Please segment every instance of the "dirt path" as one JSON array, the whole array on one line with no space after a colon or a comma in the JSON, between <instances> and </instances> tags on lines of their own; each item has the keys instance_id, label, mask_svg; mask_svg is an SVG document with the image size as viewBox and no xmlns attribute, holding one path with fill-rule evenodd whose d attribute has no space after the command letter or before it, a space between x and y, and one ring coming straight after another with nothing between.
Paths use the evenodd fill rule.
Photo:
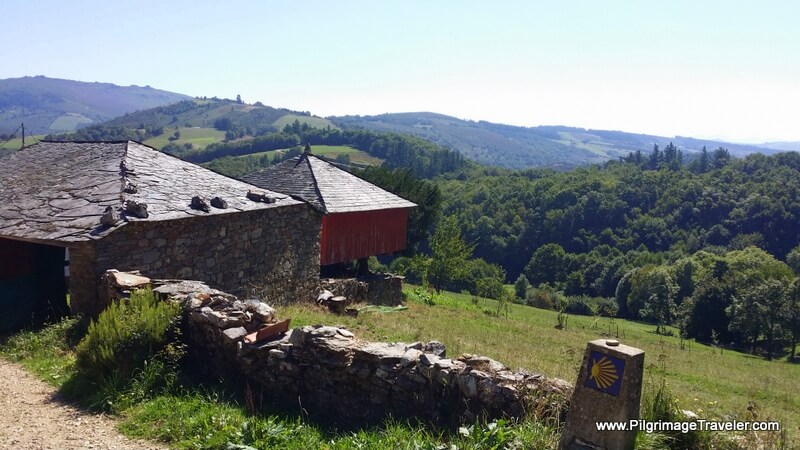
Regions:
<instances>
[{"instance_id":1,"label":"dirt path","mask_svg":"<svg viewBox=\"0 0 800 450\"><path fill-rule=\"evenodd\" d=\"M114 420L108 416L89 414L58 400L55 396L56 392L54 388L39 380L17 365L0 360L0 449L27 450L117 449L122 450L163 449L151 443L131 440L123 436L116 430Z\"/></svg>"}]
</instances>

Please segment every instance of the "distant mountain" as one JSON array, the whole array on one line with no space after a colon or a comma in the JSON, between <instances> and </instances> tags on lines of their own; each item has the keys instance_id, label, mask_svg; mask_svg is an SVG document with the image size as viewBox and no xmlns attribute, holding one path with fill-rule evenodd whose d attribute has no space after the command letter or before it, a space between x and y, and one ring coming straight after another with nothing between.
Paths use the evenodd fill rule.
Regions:
<instances>
[{"instance_id":1,"label":"distant mountain","mask_svg":"<svg viewBox=\"0 0 800 450\"><path fill-rule=\"evenodd\" d=\"M782 141L780 142L769 142L761 144L758 144L758 147L766 148L768 149L784 151L800 151L800 142L791 142Z\"/></svg>"},{"instance_id":2,"label":"distant mountain","mask_svg":"<svg viewBox=\"0 0 800 450\"><path fill-rule=\"evenodd\" d=\"M736 156L759 152L769 154L779 152L779 149L706 140L677 136L673 138L617 131L597 130L560 126L522 127L498 124L482 121L467 121L444 115L426 112L411 113L397 113L372 116L342 116L328 118L343 128L360 128L376 131L388 131L413 134L458 151L467 157L480 163L517 169L533 167L548 167L562 170L593 163L600 163L626 155L632 151L640 150L647 152L656 144L663 147L671 142L687 153L701 150L704 145L710 150L723 146Z\"/></svg>"},{"instance_id":3,"label":"distant mountain","mask_svg":"<svg viewBox=\"0 0 800 450\"><path fill-rule=\"evenodd\" d=\"M28 130L35 134L45 134L55 132L72 131L80 127L105 121L124 114L190 99L189 96L148 87L131 86L125 87L108 83L84 82L35 76L0 80L0 134L11 134L23 121Z\"/></svg>"}]
</instances>

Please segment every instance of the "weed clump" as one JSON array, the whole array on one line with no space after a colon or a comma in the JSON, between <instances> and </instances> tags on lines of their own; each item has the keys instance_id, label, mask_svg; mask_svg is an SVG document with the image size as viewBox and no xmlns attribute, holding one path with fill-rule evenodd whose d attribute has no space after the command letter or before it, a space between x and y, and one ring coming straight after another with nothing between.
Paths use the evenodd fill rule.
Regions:
<instances>
[{"instance_id":1,"label":"weed clump","mask_svg":"<svg viewBox=\"0 0 800 450\"><path fill-rule=\"evenodd\" d=\"M177 341L179 305L158 300L151 290L141 290L133 293L129 299L113 303L90 324L87 332L75 350L75 362L76 372L69 386L65 386L68 392L86 400L93 406L113 406L114 401L125 400L135 401L150 396L156 386L171 385L177 377L179 361L183 353L183 347Z\"/></svg>"}]
</instances>

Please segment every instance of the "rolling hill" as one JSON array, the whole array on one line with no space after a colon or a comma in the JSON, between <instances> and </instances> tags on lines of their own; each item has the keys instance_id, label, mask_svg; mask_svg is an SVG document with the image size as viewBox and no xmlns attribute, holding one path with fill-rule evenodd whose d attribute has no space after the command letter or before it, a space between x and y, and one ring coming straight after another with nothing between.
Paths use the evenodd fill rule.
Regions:
<instances>
[{"instance_id":1,"label":"rolling hill","mask_svg":"<svg viewBox=\"0 0 800 450\"><path fill-rule=\"evenodd\" d=\"M395 113L372 116L344 116L324 118L286 109L215 98L194 98L146 87L122 87L106 83L86 83L39 76L0 80L0 134L12 132L24 120L28 129L38 134L49 134L48 138L89 140L110 139L136 139L158 148L169 146L196 151L223 142L230 144L281 131L288 125L335 130L362 130L379 133L386 132L413 135L453 150L478 163L515 169L542 167L563 170L613 160L637 150L649 152L656 143L662 148L671 142L687 154L706 148L726 147L734 157L759 152L769 154L796 148L794 143L774 143L747 145L677 136L668 137L604 130L595 130L564 126L521 127L481 121L470 121L431 112ZM58 134L79 129L78 135ZM318 142L322 144L352 144L348 142Z\"/></svg>"},{"instance_id":2,"label":"rolling hill","mask_svg":"<svg viewBox=\"0 0 800 450\"><path fill-rule=\"evenodd\" d=\"M23 121L27 129L36 134L71 131L84 126L103 122L130 112L178 102L190 98L185 95L156 89L149 87L130 86L124 87L108 83L84 82L36 76L0 80L0 134L12 134Z\"/></svg>"},{"instance_id":3,"label":"rolling hill","mask_svg":"<svg viewBox=\"0 0 800 450\"><path fill-rule=\"evenodd\" d=\"M342 128L361 128L374 131L386 131L413 134L450 148L479 163L517 169L536 167L546 167L564 170L587 164L600 163L626 155L635 150L649 151L656 143L662 148L671 142L687 153L701 150L704 145L710 150L721 146L727 148L735 157L757 152L770 154L783 150L766 146L745 145L675 136L671 138L666 137L605 130L595 130L563 126L520 127L480 121L467 121L444 115L426 112L385 114L373 116L342 116L328 118Z\"/></svg>"}]
</instances>

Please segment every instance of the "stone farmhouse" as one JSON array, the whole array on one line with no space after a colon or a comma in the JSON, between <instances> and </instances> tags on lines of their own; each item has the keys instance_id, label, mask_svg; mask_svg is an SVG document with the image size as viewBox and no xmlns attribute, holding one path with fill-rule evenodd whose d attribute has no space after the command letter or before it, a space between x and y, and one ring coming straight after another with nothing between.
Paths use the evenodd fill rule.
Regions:
<instances>
[{"instance_id":1,"label":"stone farmhouse","mask_svg":"<svg viewBox=\"0 0 800 450\"><path fill-rule=\"evenodd\" d=\"M69 310L73 313L95 314L104 307L98 296L98 279L107 269L138 270L151 277L197 279L231 292L246 294L254 287L272 303L316 298L319 282L321 212L301 200L231 179L133 141L113 142L40 142L0 160L0 307L10 312L0 322L0 329L16 327L34 317L67 313L66 290L70 292ZM69 278L68 287L64 277L65 249L69 250Z\"/></svg>"}]
</instances>

